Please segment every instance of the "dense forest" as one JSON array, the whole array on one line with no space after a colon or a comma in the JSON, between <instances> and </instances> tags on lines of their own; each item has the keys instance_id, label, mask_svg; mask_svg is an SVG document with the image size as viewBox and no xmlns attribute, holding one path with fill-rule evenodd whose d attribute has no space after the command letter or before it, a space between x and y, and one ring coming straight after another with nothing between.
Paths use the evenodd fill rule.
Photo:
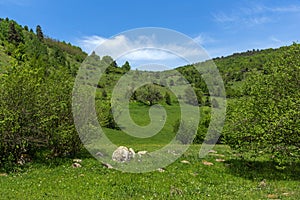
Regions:
<instances>
[{"instance_id":1,"label":"dense forest","mask_svg":"<svg viewBox=\"0 0 300 200\"><path fill-rule=\"evenodd\" d=\"M171 71L164 73L132 70L128 62L120 66L108 55L99 56L93 53L89 56L79 48L65 42L61 42L45 35L41 26L37 25L35 31L26 26L22 26L7 18L0 20L0 154L0 166L6 169L11 169L17 164L24 161L25 157L32 159L43 157L50 158L61 156L71 156L81 151L83 147L75 128L72 112L72 91L77 72L82 63L86 63L91 70L107 66L104 74L96 85L90 86L96 88L95 100L98 120L103 127L118 130L119 128L113 119L110 99L114 86L123 75L131 70L134 78L146 78L150 75L157 78L157 83L146 85L136 90L128 88L131 95L130 100L131 104L150 106L158 103L169 106L178 105L179 101L168 88L180 83L182 79ZM230 145L234 149L251 156L261 154L272 154L275 161L284 164L300 158L300 92L300 44L294 44L276 49L254 50L212 59L217 66L224 81L228 105L225 126L221 137L218 142ZM196 71L195 66L206 65L205 62L176 68L192 86L197 97L197 101L182 97L189 97L192 92L188 90L182 91L181 98L190 105L202 107L203 116L200 121L195 143L202 143L210 121L210 107L218 108L218 102L211 100L211 96L201 75ZM179 124L173 124L175 129ZM179 139L183 144L184 140Z\"/></svg>"}]
</instances>

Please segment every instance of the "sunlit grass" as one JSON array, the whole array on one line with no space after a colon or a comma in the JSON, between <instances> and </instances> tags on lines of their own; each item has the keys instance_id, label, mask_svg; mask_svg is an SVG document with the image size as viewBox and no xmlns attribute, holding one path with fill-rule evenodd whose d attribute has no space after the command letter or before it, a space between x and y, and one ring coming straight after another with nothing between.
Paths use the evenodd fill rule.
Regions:
<instances>
[{"instance_id":1,"label":"sunlit grass","mask_svg":"<svg viewBox=\"0 0 300 200\"><path fill-rule=\"evenodd\" d=\"M268 199L268 195L271 197L281 199L300 199L299 182L299 177L292 173L299 173L299 168L294 170L290 168L284 171L276 170L268 161L250 164L238 159L227 146L219 145L214 148L217 152L217 154L208 155L204 158L198 158L199 145L193 145L182 157L166 168L164 172L160 172L156 171L148 173L137 174L125 173L112 169L105 168L96 160L86 155L81 155L82 163L82 168L71 168L72 159L62 159L57 166L52 166L48 164L35 164L28 166L22 173L14 173L0 177L0 199L171 199ZM212 166L203 165L203 161L212 162ZM216 162L217 158L225 159L225 162ZM190 164L182 163L181 160L188 160ZM261 181L265 179L266 184L262 186ZM144 148L143 145L138 148Z\"/></svg>"}]
</instances>

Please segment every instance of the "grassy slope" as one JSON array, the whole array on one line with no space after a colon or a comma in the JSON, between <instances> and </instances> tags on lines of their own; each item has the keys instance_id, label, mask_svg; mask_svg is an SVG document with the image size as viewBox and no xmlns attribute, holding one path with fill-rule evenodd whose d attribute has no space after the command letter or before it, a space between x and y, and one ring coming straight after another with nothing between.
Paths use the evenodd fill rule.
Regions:
<instances>
[{"instance_id":1,"label":"grassy slope","mask_svg":"<svg viewBox=\"0 0 300 200\"><path fill-rule=\"evenodd\" d=\"M121 131L113 130L109 129L105 129L105 131L108 136L113 142L114 143L120 145L132 146L134 149L136 145L159 144L157 145L163 144L167 144L172 138L174 136L173 131L173 125L178 118L179 120L179 113L178 115L179 107L177 106L165 106L168 118L166 123L162 130L154 136L150 138L145 139L141 139L134 137L132 137L126 134ZM130 105L131 116L135 123L138 125L144 126L148 124L150 121L149 115L148 110L149 112L149 107L139 103L134 103ZM145 150L149 150L151 149L147 149Z\"/></svg>"},{"instance_id":2,"label":"grassy slope","mask_svg":"<svg viewBox=\"0 0 300 200\"><path fill-rule=\"evenodd\" d=\"M251 165L235 159L235 155L231 153L228 147L220 145L215 147L219 154L223 154L226 157L209 155L203 159L198 158L199 145L193 145L179 160L167 167L165 172L155 172L140 174L123 173L119 171L107 169L101 166L97 160L87 157L83 157L82 168L71 168L72 160L70 159L61 160L59 166L53 166L54 160L47 164L35 164L30 166L26 173L14 174L0 177L0 199L170 199L266 199L270 198L291 199L300 199L299 182L300 178L293 175L299 172L299 168L287 169L283 172L275 169L273 165L266 161L255 162ZM214 166L207 166L202 163L203 160L212 162ZM226 160L226 162L216 162L215 158L221 158ZM182 160L188 160L192 164L186 164L179 162ZM259 183L266 178L266 185Z\"/></svg>"},{"instance_id":3,"label":"grassy slope","mask_svg":"<svg viewBox=\"0 0 300 200\"><path fill-rule=\"evenodd\" d=\"M33 164L29 164L22 173L13 173L6 176L0 176L0 199L166 199L170 198L175 199L267 199L268 195L274 195L268 197L274 197L282 199L300 199L299 183L300 177L295 175L300 173L299 165L290 167L283 170L279 170L265 157L253 162L247 162L240 159L226 146L220 144L214 148L220 155L209 155L204 158L199 158L198 153L201 145L192 145L188 151L180 158L172 164L166 168L165 172L155 172L139 174L124 173L119 171L106 169L96 160L88 154L77 155L82 159L82 168L71 168L72 159L68 158L62 159L38 161ZM145 150L152 151L156 149L160 149L171 136L167 133L172 133L172 126L166 126L161 132L152 138L147 140L143 140L133 139L120 131L105 129L106 134L117 144L130 146L137 150ZM147 110L148 107L135 104L131 104L132 118L139 124L147 124L149 121ZM171 114L177 110L173 107L165 107L171 119L169 119L171 124L179 116ZM207 166L202 163L204 160L212 162L214 166ZM226 159L226 162L216 162L216 158ZM260 182L266 178L266 186L260 185ZM186 164L179 162L182 160L188 160L191 164Z\"/></svg>"}]
</instances>

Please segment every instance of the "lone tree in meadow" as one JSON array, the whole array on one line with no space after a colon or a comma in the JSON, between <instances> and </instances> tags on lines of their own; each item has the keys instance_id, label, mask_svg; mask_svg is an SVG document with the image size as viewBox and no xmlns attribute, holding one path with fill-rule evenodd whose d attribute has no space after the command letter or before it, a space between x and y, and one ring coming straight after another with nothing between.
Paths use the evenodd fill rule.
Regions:
<instances>
[{"instance_id":1,"label":"lone tree in meadow","mask_svg":"<svg viewBox=\"0 0 300 200\"><path fill-rule=\"evenodd\" d=\"M163 99L163 97L156 85L147 85L143 87L138 89L136 93L137 97L138 100L146 104L153 105L162 99Z\"/></svg>"}]
</instances>

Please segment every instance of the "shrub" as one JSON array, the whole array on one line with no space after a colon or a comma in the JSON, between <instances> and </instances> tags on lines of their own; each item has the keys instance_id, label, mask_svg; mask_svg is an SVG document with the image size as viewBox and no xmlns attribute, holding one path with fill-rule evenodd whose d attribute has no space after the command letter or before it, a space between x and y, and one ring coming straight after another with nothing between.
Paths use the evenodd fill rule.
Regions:
<instances>
[{"instance_id":1,"label":"shrub","mask_svg":"<svg viewBox=\"0 0 300 200\"><path fill-rule=\"evenodd\" d=\"M258 71L249 76L243 88L243 97L231 102L229 105L227 120L224 133L225 137L225 142L233 148L243 152L252 152L255 157L259 151L267 154L271 154L275 161L281 163L292 162L300 158L300 140L299 136L300 132L300 112L299 108L300 102L300 95L299 91L300 85L300 45L293 44L290 49L264 66L264 73Z\"/></svg>"},{"instance_id":2,"label":"shrub","mask_svg":"<svg viewBox=\"0 0 300 200\"><path fill-rule=\"evenodd\" d=\"M60 156L69 154L73 154L81 148L81 143L74 126L71 107L72 78L63 70L53 71L48 77L44 77L44 68L36 68L25 65L13 69L5 75L0 77L0 105L0 165L10 162L16 163L24 153L34 157L37 151L46 149L54 156Z\"/></svg>"}]
</instances>

